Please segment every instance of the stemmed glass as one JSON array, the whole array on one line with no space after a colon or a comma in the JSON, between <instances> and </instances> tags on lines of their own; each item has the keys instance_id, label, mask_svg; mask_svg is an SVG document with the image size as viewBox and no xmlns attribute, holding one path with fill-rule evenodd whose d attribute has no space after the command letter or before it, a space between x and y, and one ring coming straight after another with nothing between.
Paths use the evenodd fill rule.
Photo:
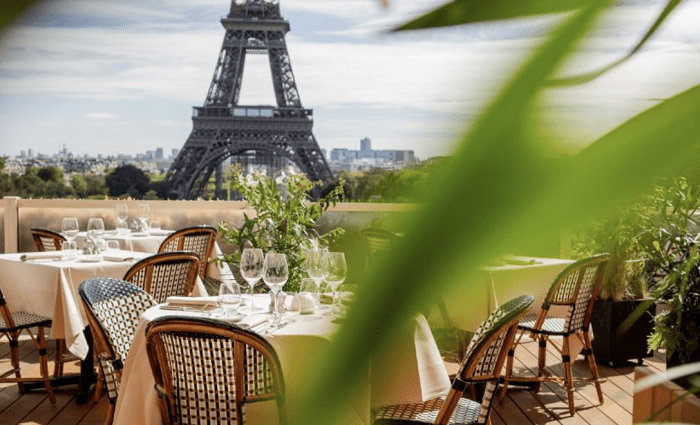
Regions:
<instances>
[{"instance_id":1,"label":"stemmed glass","mask_svg":"<svg viewBox=\"0 0 700 425\"><path fill-rule=\"evenodd\" d=\"M277 328L281 323L281 315L277 306L277 299L278 295L288 278L288 268L286 254L270 252L265 255L263 267L263 280L272 292L275 300L274 317L272 328ZM272 329L268 329L269 333Z\"/></svg>"},{"instance_id":2,"label":"stemmed glass","mask_svg":"<svg viewBox=\"0 0 700 425\"><path fill-rule=\"evenodd\" d=\"M258 248L244 248L241 255L240 266L240 272L242 276L246 281L250 287L251 301L249 309L251 311L263 310L262 309L254 306L254 287L263 275L264 256L262 250Z\"/></svg>"},{"instance_id":3,"label":"stemmed glass","mask_svg":"<svg viewBox=\"0 0 700 425\"><path fill-rule=\"evenodd\" d=\"M125 224L128 218L128 207L126 203L118 203L115 208L117 219L117 223L116 228L119 233L124 233L122 229L128 229L128 225Z\"/></svg>"},{"instance_id":4,"label":"stemmed glass","mask_svg":"<svg viewBox=\"0 0 700 425\"><path fill-rule=\"evenodd\" d=\"M242 299L240 287L234 280L227 280L220 284L217 302L223 313L223 317L235 320L242 317L237 311L242 302Z\"/></svg>"},{"instance_id":5,"label":"stemmed glass","mask_svg":"<svg viewBox=\"0 0 700 425\"><path fill-rule=\"evenodd\" d=\"M316 293L318 294L320 290L320 286L324 279L329 274L329 253L327 248L317 247L307 251L307 256L304 266L309 276L316 284Z\"/></svg>"},{"instance_id":6,"label":"stemmed glass","mask_svg":"<svg viewBox=\"0 0 700 425\"><path fill-rule=\"evenodd\" d=\"M144 231L148 230L148 223L150 212L150 208L148 204L143 203L137 205L137 216L142 227Z\"/></svg>"},{"instance_id":7,"label":"stemmed glass","mask_svg":"<svg viewBox=\"0 0 700 425\"><path fill-rule=\"evenodd\" d=\"M73 217L65 217L62 221L61 229L61 233L65 236L68 242L73 246L75 238L76 238L79 232L79 226L77 218Z\"/></svg>"},{"instance_id":8,"label":"stemmed glass","mask_svg":"<svg viewBox=\"0 0 700 425\"><path fill-rule=\"evenodd\" d=\"M345 280L347 272L347 266L344 254L343 252L330 252L328 257L329 269L328 267L329 272L324 279L326 283L330 286L333 291L333 313L337 315L341 314L341 310L338 304L338 288Z\"/></svg>"}]
</instances>

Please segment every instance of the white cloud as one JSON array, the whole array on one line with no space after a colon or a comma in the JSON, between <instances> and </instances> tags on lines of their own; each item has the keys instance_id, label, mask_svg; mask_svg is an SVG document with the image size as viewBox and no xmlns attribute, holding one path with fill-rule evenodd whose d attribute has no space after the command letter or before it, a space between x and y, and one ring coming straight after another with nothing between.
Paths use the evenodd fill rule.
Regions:
<instances>
[{"instance_id":1,"label":"white cloud","mask_svg":"<svg viewBox=\"0 0 700 425\"><path fill-rule=\"evenodd\" d=\"M95 120L109 120L113 121L115 120L119 120L120 118L119 114L107 112L95 112L93 113L89 113L84 115L83 117L88 119Z\"/></svg>"}]
</instances>

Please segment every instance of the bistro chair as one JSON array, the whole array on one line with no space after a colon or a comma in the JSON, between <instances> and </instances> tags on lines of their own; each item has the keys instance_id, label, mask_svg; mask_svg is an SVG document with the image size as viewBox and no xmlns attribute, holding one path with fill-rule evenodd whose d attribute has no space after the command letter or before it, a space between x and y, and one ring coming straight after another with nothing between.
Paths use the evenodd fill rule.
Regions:
<instances>
[{"instance_id":1,"label":"bistro chair","mask_svg":"<svg viewBox=\"0 0 700 425\"><path fill-rule=\"evenodd\" d=\"M209 226L193 226L180 229L166 237L158 249L158 253L181 251L186 251L195 253L199 257L200 265L199 275L202 281L205 282L210 259L213 252L217 234L217 230L213 227Z\"/></svg>"},{"instance_id":2,"label":"bistro chair","mask_svg":"<svg viewBox=\"0 0 700 425\"><path fill-rule=\"evenodd\" d=\"M531 385L537 392L541 382L552 381L564 386L568 394L569 411L573 417L575 412L573 381L594 382L599 400L603 404L603 396L599 376L592 349L590 336L588 331L594 303L604 276L609 254L601 254L580 260L572 264L559 274L551 286L539 312L525 317L519 323L520 334L509 351L503 387L499 396L501 402L505 397L509 383ZM529 333L532 338L539 342L538 366L538 376L512 376L514 352L524 333ZM572 369L570 351L570 338L574 335L581 341L592 377L574 379ZM565 377L553 376L545 369L547 346L551 336L563 337L561 347L552 341L552 345L561 353ZM559 306L566 312L561 315L550 315L551 306Z\"/></svg>"},{"instance_id":3,"label":"bistro chair","mask_svg":"<svg viewBox=\"0 0 700 425\"><path fill-rule=\"evenodd\" d=\"M123 279L143 289L153 297L156 303L165 303L168 296L191 296L200 267L199 257L195 254L190 252L169 252L154 255L141 260L135 264L128 270Z\"/></svg>"},{"instance_id":4,"label":"bistro chair","mask_svg":"<svg viewBox=\"0 0 700 425\"><path fill-rule=\"evenodd\" d=\"M400 240L400 236L387 230L369 227L371 228L366 228L361 231L362 238L367 252L367 266L371 267L378 263L384 255L386 255Z\"/></svg>"},{"instance_id":5,"label":"bistro chair","mask_svg":"<svg viewBox=\"0 0 700 425\"><path fill-rule=\"evenodd\" d=\"M154 319L146 328L147 353L155 381L155 390L158 394L163 424L221 423L246 424L245 406L250 403L273 400L277 403L278 423L282 425L287 423L285 404L285 385L280 364L275 349L260 335L232 324L200 317L167 316Z\"/></svg>"},{"instance_id":6,"label":"bistro chair","mask_svg":"<svg viewBox=\"0 0 700 425\"><path fill-rule=\"evenodd\" d=\"M81 283L79 289L80 294L93 338L95 351L108 393L109 407L105 424L112 423L123 365L130 348L140 315L146 310L156 304L152 296L140 288L128 282L118 279L97 277L90 279Z\"/></svg>"},{"instance_id":7,"label":"bistro chair","mask_svg":"<svg viewBox=\"0 0 700 425\"><path fill-rule=\"evenodd\" d=\"M31 228L32 236L38 251L40 252L49 251L60 251L62 248L62 243L68 240L65 237L58 233L47 229L35 228Z\"/></svg>"},{"instance_id":8,"label":"bistro chair","mask_svg":"<svg viewBox=\"0 0 700 425\"><path fill-rule=\"evenodd\" d=\"M490 314L480 325L470 343L456 378L452 381L452 388L446 396L435 398L423 403L414 403L382 407L375 414L374 425L404 424L488 424L493 397L497 388L500 373L505 360L507 348L512 344L518 322L532 307L534 297L530 295L522 295L509 301ZM468 387L472 388L476 384L486 384L480 402L462 396ZM476 399L475 391L471 391L472 398Z\"/></svg>"},{"instance_id":9,"label":"bistro chair","mask_svg":"<svg viewBox=\"0 0 700 425\"><path fill-rule=\"evenodd\" d=\"M49 318L26 312L11 312L1 289L0 290L0 337L5 336L9 339L11 368L0 375L0 383L17 383L21 394L25 392L24 383L35 382L43 382L51 403L56 404L56 398L54 394L48 369L47 343L45 333L45 328L50 327L53 321ZM22 377L19 354L19 338L23 330L27 333L38 350L40 363L40 371L41 377ZM36 328L36 335L32 332L32 328ZM12 373L16 376L11 377Z\"/></svg>"}]
</instances>

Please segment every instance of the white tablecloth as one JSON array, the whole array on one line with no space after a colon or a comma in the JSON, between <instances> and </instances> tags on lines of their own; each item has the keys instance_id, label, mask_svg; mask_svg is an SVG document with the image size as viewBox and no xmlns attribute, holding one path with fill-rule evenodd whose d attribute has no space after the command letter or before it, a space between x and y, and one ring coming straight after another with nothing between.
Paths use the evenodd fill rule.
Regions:
<instances>
[{"instance_id":1,"label":"white tablecloth","mask_svg":"<svg viewBox=\"0 0 700 425\"><path fill-rule=\"evenodd\" d=\"M37 262L20 260L21 254L0 254L0 284L11 311L25 311L52 318L51 338L62 338L66 340L68 350L82 359L88 354L88 348L83 332L88 323L78 293L78 287L83 281L95 277L123 278L127 270L140 259L147 257L151 254L138 252L117 251L116 254L134 257L133 261L115 262L111 261L85 262L79 260L67 261ZM206 291L199 277L192 294L196 296L205 295ZM210 275L220 276L216 267L210 267Z\"/></svg>"},{"instance_id":2,"label":"white tablecloth","mask_svg":"<svg viewBox=\"0 0 700 425\"><path fill-rule=\"evenodd\" d=\"M481 322L502 303L523 294L529 294L534 296L533 310L537 311L542 304L551 285L558 274L575 261L566 259L561 259L522 257L513 257L520 260L535 260L536 264L528 265L512 265L508 264L494 267L486 267L478 271L476 280L467 285L455 285L443 296L448 312L456 327L466 330L475 331Z\"/></svg>"},{"instance_id":3,"label":"white tablecloth","mask_svg":"<svg viewBox=\"0 0 700 425\"><path fill-rule=\"evenodd\" d=\"M115 240L119 242L119 248L123 250L151 253L156 253L161 244L168 235L174 231L155 231L148 233L139 233L117 234L113 232L106 232L104 236L104 240ZM84 246L87 236L87 232L80 232L76 238L77 246L80 248Z\"/></svg>"},{"instance_id":4,"label":"white tablecloth","mask_svg":"<svg viewBox=\"0 0 700 425\"><path fill-rule=\"evenodd\" d=\"M400 338L401 346L393 346L391 352L376 354L367 370L350 372L364 374L361 396L353 400L349 411L343 413L344 424L370 424L370 408L381 405L410 402L420 402L447 393L451 384L425 317L419 316ZM290 424L294 424L294 406L304 401L295 398L303 386L308 384L307 373L314 365L314 360L323 355L330 345L333 333L338 328L324 310L312 315L300 315L292 318L294 322L273 333L268 339L278 353L286 385L286 401ZM161 310L156 307L145 312L138 327L129 355L125 363L115 415L115 424L130 425L137 423L160 424L161 420L145 345L145 327L148 322L159 316L195 314ZM247 409L248 424L272 425L276 423L276 408L273 403L252 403ZM261 306L270 300L266 295L256 295L257 303Z\"/></svg>"}]
</instances>

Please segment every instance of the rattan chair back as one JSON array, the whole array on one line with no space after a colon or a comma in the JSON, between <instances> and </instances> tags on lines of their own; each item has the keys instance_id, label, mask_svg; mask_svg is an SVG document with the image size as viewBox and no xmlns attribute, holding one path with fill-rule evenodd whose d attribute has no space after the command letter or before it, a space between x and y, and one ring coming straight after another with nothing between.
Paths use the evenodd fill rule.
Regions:
<instances>
[{"instance_id":1,"label":"rattan chair back","mask_svg":"<svg viewBox=\"0 0 700 425\"><path fill-rule=\"evenodd\" d=\"M35 228L31 228L32 236L38 251L40 252L49 251L60 251L62 248L62 243L67 240L64 236L56 232L47 229Z\"/></svg>"},{"instance_id":2,"label":"rattan chair back","mask_svg":"<svg viewBox=\"0 0 700 425\"><path fill-rule=\"evenodd\" d=\"M452 388L446 397L433 399L425 403L419 403L391 406L380 409L375 418L375 424L424 423L445 424L449 423L472 424L487 424L500 373L506 358L507 351L513 341L519 320L531 309L534 299L532 295L523 295L513 299L502 305L483 321L472 338L456 378L452 381ZM461 397L468 386L468 384L485 383L485 389L480 402L467 401Z\"/></svg>"},{"instance_id":3,"label":"rattan chair back","mask_svg":"<svg viewBox=\"0 0 700 425\"><path fill-rule=\"evenodd\" d=\"M388 254L401 238L396 234L387 230L369 227L371 228L366 228L361 231L362 238L367 252L367 265L371 267L380 262L382 257Z\"/></svg>"},{"instance_id":4,"label":"rattan chair back","mask_svg":"<svg viewBox=\"0 0 700 425\"><path fill-rule=\"evenodd\" d=\"M126 281L112 278L92 278L80 284L79 291L93 338L95 351L103 372L111 406L111 414L119 391L119 384L124 361L128 355L140 315L146 310L156 304L152 296L140 288Z\"/></svg>"},{"instance_id":5,"label":"rattan chair back","mask_svg":"<svg viewBox=\"0 0 700 425\"><path fill-rule=\"evenodd\" d=\"M204 283L209 265L209 260L213 252L217 234L217 230L213 227L209 226L193 226L191 227L183 228L166 237L158 249L158 253L182 251L193 252L199 257L200 263L199 275Z\"/></svg>"},{"instance_id":6,"label":"rattan chair back","mask_svg":"<svg viewBox=\"0 0 700 425\"><path fill-rule=\"evenodd\" d=\"M603 281L609 254L599 254L573 263L559 274L550 288L540 311L535 327L537 329L541 328L550 306L564 306L566 310L562 329L563 333L570 334L583 330L587 330L590 323L594 303Z\"/></svg>"},{"instance_id":7,"label":"rattan chair back","mask_svg":"<svg viewBox=\"0 0 700 425\"><path fill-rule=\"evenodd\" d=\"M146 331L148 357L152 369L164 424L179 424L218 423L245 424L245 410L248 403L271 400L276 401L280 425L286 423L285 400L285 386L280 364L274 348L261 336L232 324L196 317L167 316L156 319L149 324Z\"/></svg>"},{"instance_id":8,"label":"rattan chair back","mask_svg":"<svg viewBox=\"0 0 700 425\"><path fill-rule=\"evenodd\" d=\"M143 289L153 297L156 303L165 303L168 296L190 296L194 287L200 267L199 257L195 254L190 252L169 252L154 255L141 260L135 264L128 270L123 279Z\"/></svg>"}]
</instances>

